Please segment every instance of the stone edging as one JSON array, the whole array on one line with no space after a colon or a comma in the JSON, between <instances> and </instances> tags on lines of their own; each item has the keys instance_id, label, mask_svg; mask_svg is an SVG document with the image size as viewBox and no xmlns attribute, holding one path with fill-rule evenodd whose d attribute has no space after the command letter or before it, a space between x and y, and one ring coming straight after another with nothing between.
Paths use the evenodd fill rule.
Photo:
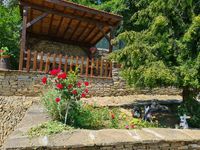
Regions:
<instances>
[{"instance_id":1,"label":"stone edging","mask_svg":"<svg viewBox=\"0 0 200 150\"><path fill-rule=\"evenodd\" d=\"M9 137L4 145L4 149L33 149L37 148L42 149L42 148L49 149L62 149L66 148L71 149L136 149L177 149L181 148L190 149L200 149L200 130L186 130L174 129L154 128L149 128L130 130L102 129L104 130L76 130L65 132L58 134L50 136L46 136L30 139L25 135L28 129L41 123L50 120L50 119L42 107L37 105L33 105L29 110L22 121L18 126L14 132Z\"/></svg>"}]
</instances>

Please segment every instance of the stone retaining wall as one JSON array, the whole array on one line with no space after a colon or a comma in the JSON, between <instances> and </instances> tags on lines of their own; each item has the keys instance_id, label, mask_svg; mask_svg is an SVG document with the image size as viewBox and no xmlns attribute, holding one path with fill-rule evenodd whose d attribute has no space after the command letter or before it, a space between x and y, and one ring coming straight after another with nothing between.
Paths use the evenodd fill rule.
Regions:
<instances>
[{"instance_id":1,"label":"stone retaining wall","mask_svg":"<svg viewBox=\"0 0 200 150\"><path fill-rule=\"evenodd\" d=\"M113 77L110 79L88 78L87 79L83 78L82 79L82 80L86 80L90 82L91 83L89 89L91 96L120 96L138 94L152 94L171 95L176 95L180 94L180 90L174 88L168 87L170 88L159 88L151 90L142 90L138 91L138 90L127 87L127 86L124 80L120 77L119 76L119 71L117 68L113 68L113 73L112 71ZM42 87L41 84L41 78L45 75L43 74L35 73L31 73L15 71L0 71L0 95L5 96L38 96L40 93Z\"/></svg>"}]
</instances>

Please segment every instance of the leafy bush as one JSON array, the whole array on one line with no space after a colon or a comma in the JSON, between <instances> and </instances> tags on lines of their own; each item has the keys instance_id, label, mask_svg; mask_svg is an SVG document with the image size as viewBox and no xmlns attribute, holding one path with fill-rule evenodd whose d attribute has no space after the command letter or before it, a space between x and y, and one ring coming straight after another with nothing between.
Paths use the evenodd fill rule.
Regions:
<instances>
[{"instance_id":1,"label":"leafy bush","mask_svg":"<svg viewBox=\"0 0 200 150\"><path fill-rule=\"evenodd\" d=\"M9 55L11 56L13 54L9 51L8 47L1 47L0 52L0 56Z\"/></svg>"},{"instance_id":2,"label":"leafy bush","mask_svg":"<svg viewBox=\"0 0 200 150\"><path fill-rule=\"evenodd\" d=\"M187 120L189 125L189 127L191 127L200 128L200 103L194 99L192 98L190 99L189 99L183 103L182 103L178 109L179 115L181 116L185 114L188 116L190 116L190 119Z\"/></svg>"},{"instance_id":3,"label":"leafy bush","mask_svg":"<svg viewBox=\"0 0 200 150\"><path fill-rule=\"evenodd\" d=\"M42 95L42 100L44 105L47 109L48 113L52 116L54 120L58 120L64 122L66 125L69 110L77 107L77 104L81 97L86 97L87 93L88 93L88 89L85 87L89 85L88 81L83 83L77 80L77 77L76 72L69 72L68 75L66 73L62 73L60 69L55 69L51 71L50 72L50 76L48 79L46 76L42 78L42 81L45 86L44 91Z\"/></svg>"},{"instance_id":4,"label":"leafy bush","mask_svg":"<svg viewBox=\"0 0 200 150\"><path fill-rule=\"evenodd\" d=\"M20 36L21 22L21 18L19 8L16 4L16 6L11 8L7 7L4 6L0 4L0 42L0 48L3 47L8 47L9 53L13 54L10 60L11 62L11 66L13 69L17 69L18 67L18 63L15 62L18 62L19 54L19 46Z\"/></svg>"}]
</instances>

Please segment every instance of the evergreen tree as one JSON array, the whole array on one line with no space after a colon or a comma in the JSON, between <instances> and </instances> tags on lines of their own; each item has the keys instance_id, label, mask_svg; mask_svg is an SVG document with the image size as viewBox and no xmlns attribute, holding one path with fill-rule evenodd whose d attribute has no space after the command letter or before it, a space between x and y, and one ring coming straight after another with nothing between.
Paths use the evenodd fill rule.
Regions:
<instances>
[{"instance_id":1,"label":"evergreen tree","mask_svg":"<svg viewBox=\"0 0 200 150\"><path fill-rule=\"evenodd\" d=\"M129 7L135 8L135 12L131 14L130 20L128 23L128 31L121 33L115 41L116 42L123 40L126 46L122 49L112 55L113 58L123 65L122 70L122 75L130 85L137 87L149 87L151 88L165 86L174 86L183 89L183 93L184 109L180 109L192 116L191 122L195 126L200 126L200 105L195 100L200 88L200 14L200 0L187 0L183 1L179 0L137 0L129 4Z\"/></svg>"}]
</instances>

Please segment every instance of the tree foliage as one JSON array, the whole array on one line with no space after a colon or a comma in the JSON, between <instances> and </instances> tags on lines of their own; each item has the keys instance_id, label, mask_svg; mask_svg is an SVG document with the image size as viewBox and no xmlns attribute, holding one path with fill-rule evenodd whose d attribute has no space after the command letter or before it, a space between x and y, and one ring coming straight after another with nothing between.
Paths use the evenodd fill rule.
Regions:
<instances>
[{"instance_id":1,"label":"tree foliage","mask_svg":"<svg viewBox=\"0 0 200 150\"><path fill-rule=\"evenodd\" d=\"M15 58L12 58L12 62L13 61L16 62L11 64L17 65L16 61L18 60L19 51L19 47L21 23L21 19L18 6L14 5L11 5L14 3L6 3L9 4L5 6L4 4L0 5L0 48L3 47L8 47L8 48L13 55L14 53ZM15 67L17 66L12 66Z\"/></svg>"},{"instance_id":2,"label":"tree foliage","mask_svg":"<svg viewBox=\"0 0 200 150\"><path fill-rule=\"evenodd\" d=\"M138 0L131 4L133 4L137 11L133 13L130 19L133 25L131 31L125 31L119 35L115 42L123 40L127 46L114 54L112 57L123 65L123 75L130 85L138 87L151 87L171 85L179 87L200 88L200 53L199 55L200 47L200 16L199 12L200 8L199 1L197 0L178 1L174 0L165 1L161 0Z\"/></svg>"}]
</instances>

